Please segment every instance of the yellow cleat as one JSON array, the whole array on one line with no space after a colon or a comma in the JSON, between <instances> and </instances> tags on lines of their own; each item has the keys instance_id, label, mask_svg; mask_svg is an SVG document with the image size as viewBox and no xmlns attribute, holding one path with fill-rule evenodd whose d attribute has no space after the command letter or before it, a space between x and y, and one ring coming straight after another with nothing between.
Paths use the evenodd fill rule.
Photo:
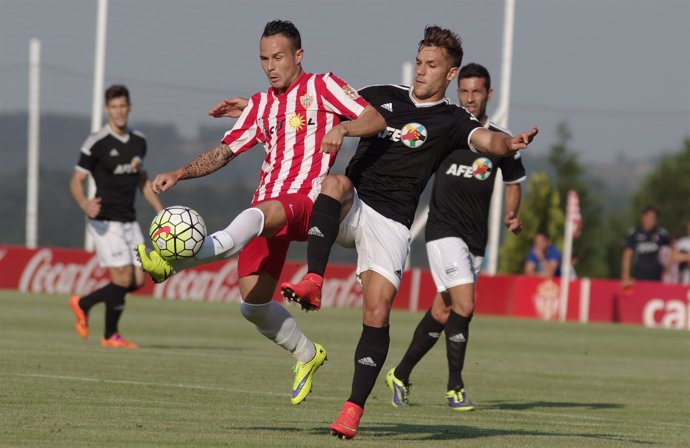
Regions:
<instances>
[{"instance_id":1,"label":"yellow cleat","mask_svg":"<svg viewBox=\"0 0 690 448\"><path fill-rule=\"evenodd\" d=\"M385 379L388 386L392 393L392 398L391 403L393 407L400 408L408 404L409 390L410 385L397 378L395 375L395 368L392 368L387 374Z\"/></svg>"},{"instance_id":2,"label":"yellow cleat","mask_svg":"<svg viewBox=\"0 0 690 448\"><path fill-rule=\"evenodd\" d=\"M142 268L152 279L154 283L162 283L170 277L175 274L175 270L171 264L160 256L157 252L149 249L143 244L138 244L135 249L136 254L141 264Z\"/></svg>"},{"instance_id":3,"label":"yellow cleat","mask_svg":"<svg viewBox=\"0 0 690 448\"><path fill-rule=\"evenodd\" d=\"M318 343L314 343L316 354L310 361L306 363L298 362L294 365L293 370L295 377L293 384L293 389L291 397L291 403L296 405L301 403L311 391L313 377L315 373L324 363L327 359L326 349Z\"/></svg>"}]
</instances>

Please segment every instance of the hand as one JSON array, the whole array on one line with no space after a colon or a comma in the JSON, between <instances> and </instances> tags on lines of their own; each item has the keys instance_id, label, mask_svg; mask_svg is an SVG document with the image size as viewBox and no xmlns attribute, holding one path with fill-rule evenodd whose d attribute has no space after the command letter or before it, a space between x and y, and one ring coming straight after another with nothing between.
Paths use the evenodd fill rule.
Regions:
<instances>
[{"instance_id":1,"label":"hand","mask_svg":"<svg viewBox=\"0 0 690 448\"><path fill-rule=\"evenodd\" d=\"M341 123L333 128L323 137L321 147L321 151L328 154L331 153L336 153L340 148L344 139L346 131L345 127Z\"/></svg>"},{"instance_id":2,"label":"hand","mask_svg":"<svg viewBox=\"0 0 690 448\"><path fill-rule=\"evenodd\" d=\"M510 212L506 217L504 221L505 226L515 235L519 234L523 230L522 224L518 217L516 217L514 212Z\"/></svg>"},{"instance_id":3,"label":"hand","mask_svg":"<svg viewBox=\"0 0 690 448\"><path fill-rule=\"evenodd\" d=\"M247 99L241 97L225 98L211 109L207 115L217 118L223 117L232 118L239 118L243 110L247 107L248 103Z\"/></svg>"},{"instance_id":4,"label":"hand","mask_svg":"<svg viewBox=\"0 0 690 448\"><path fill-rule=\"evenodd\" d=\"M533 140L539 131L535 125L530 131L521 132L512 138L510 140L510 148L515 151L526 148Z\"/></svg>"},{"instance_id":5,"label":"hand","mask_svg":"<svg viewBox=\"0 0 690 448\"><path fill-rule=\"evenodd\" d=\"M97 217L100 212L101 206L102 198L97 197L88 200L83 208L84 212L88 218L93 219Z\"/></svg>"},{"instance_id":6,"label":"hand","mask_svg":"<svg viewBox=\"0 0 690 448\"><path fill-rule=\"evenodd\" d=\"M158 194L171 188L177 183L179 179L179 175L175 172L169 172L157 175L151 183L151 187L154 192Z\"/></svg>"},{"instance_id":7,"label":"hand","mask_svg":"<svg viewBox=\"0 0 690 448\"><path fill-rule=\"evenodd\" d=\"M634 282L629 278L623 278L621 281L621 288L625 290L628 289L632 289L634 286Z\"/></svg>"}]
</instances>

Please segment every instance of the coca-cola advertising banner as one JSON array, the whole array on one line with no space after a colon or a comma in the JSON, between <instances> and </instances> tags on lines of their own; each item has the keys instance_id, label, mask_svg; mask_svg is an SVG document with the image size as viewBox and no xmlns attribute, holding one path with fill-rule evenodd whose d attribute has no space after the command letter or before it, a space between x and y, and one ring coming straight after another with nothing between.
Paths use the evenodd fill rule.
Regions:
<instances>
[{"instance_id":1,"label":"coca-cola advertising banner","mask_svg":"<svg viewBox=\"0 0 690 448\"><path fill-rule=\"evenodd\" d=\"M559 280L520 276L480 276L476 289L476 313L555 320L561 316L570 321L622 322L655 327L690 329L690 287L649 282L637 282L634 289L621 291L618 281L579 279L570 282L567 293L562 293ZM16 246L0 245L0 288L27 292L83 295L108 283L109 279L107 269L100 268L95 254L73 249L45 248L32 249ZM171 300L240 301L236 258L182 271L163 283L154 285L149 281L136 294ZM360 307L363 293L356 279L354 266L333 264L327 268L322 300L323 307ZM415 311L427 310L437 292L429 270L415 268L405 272L393 308ZM307 272L305 263L287 262L280 281L298 281ZM283 300L277 292L275 300Z\"/></svg>"}]
</instances>

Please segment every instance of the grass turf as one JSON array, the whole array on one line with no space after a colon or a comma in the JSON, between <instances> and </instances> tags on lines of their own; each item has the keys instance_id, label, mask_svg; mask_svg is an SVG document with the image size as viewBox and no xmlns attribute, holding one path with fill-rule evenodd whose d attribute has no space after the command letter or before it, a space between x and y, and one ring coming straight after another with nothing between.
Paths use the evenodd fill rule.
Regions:
<instances>
[{"instance_id":1,"label":"grass turf","mask_svg":"<svg viewBox=\"0 0 690 448\"><path fill-rule=\"evenodd\" d=\"M142 345L139 350L103 349L98 345L103 326L103 305L91 310L91 337L85 342L76 335L66 296L26 294L0 290L0 446L40 446L139 447L156 446L321 447L352 443L362 447L407 446L517 447L556 446L560 448L640 446L667 447L690 447L690 333L610 325L579 325L478 316L473 320L464 377L470 397L477 405L477 411L457 414L444 405L447 378L444 342L439 343L417 367L412 375L411 406L393 410L383 376L403 355L421 314L393 312L389 356L367 405L356 441L344 442L330 436L327 430L349 393L353 367L353 353L361 328L361 310L325 309L308 316L289 306L307 335L327 348L329 360L316 376L313 394L300 406L290 405L289 394L293 377L290 356L258 334L240 315L238 304L161 301L145 298L130 298L120 327L124 336Z\"/></svg>"}]
</instances>

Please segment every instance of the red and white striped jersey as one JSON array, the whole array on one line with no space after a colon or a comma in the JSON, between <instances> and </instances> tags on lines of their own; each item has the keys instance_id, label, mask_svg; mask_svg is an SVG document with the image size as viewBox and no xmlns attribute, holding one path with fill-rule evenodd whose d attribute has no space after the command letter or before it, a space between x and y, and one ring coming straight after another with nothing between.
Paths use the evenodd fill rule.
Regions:
<instances>
[{"instance_id":1,"label":"red and white striped jersey","mask_svg":"<svg viewBox=\"0 0 690 448\"><path fill-rule=\"evenodd\" d=\"M226 133L222 141L237 155L248 150L258 143L262 143L266 152L260 175L260 182L253 199L254 203L286 194L304 193L314 200L320 190L321 183L335 160L335 154L325 154L320 151L322 139L328 131L345 119L356 119L368 104L353 88L331 73L321 74L304 73L286 92L278 95L273 88L254 94L233 128Z\"/></svg>"}]
</instances>

